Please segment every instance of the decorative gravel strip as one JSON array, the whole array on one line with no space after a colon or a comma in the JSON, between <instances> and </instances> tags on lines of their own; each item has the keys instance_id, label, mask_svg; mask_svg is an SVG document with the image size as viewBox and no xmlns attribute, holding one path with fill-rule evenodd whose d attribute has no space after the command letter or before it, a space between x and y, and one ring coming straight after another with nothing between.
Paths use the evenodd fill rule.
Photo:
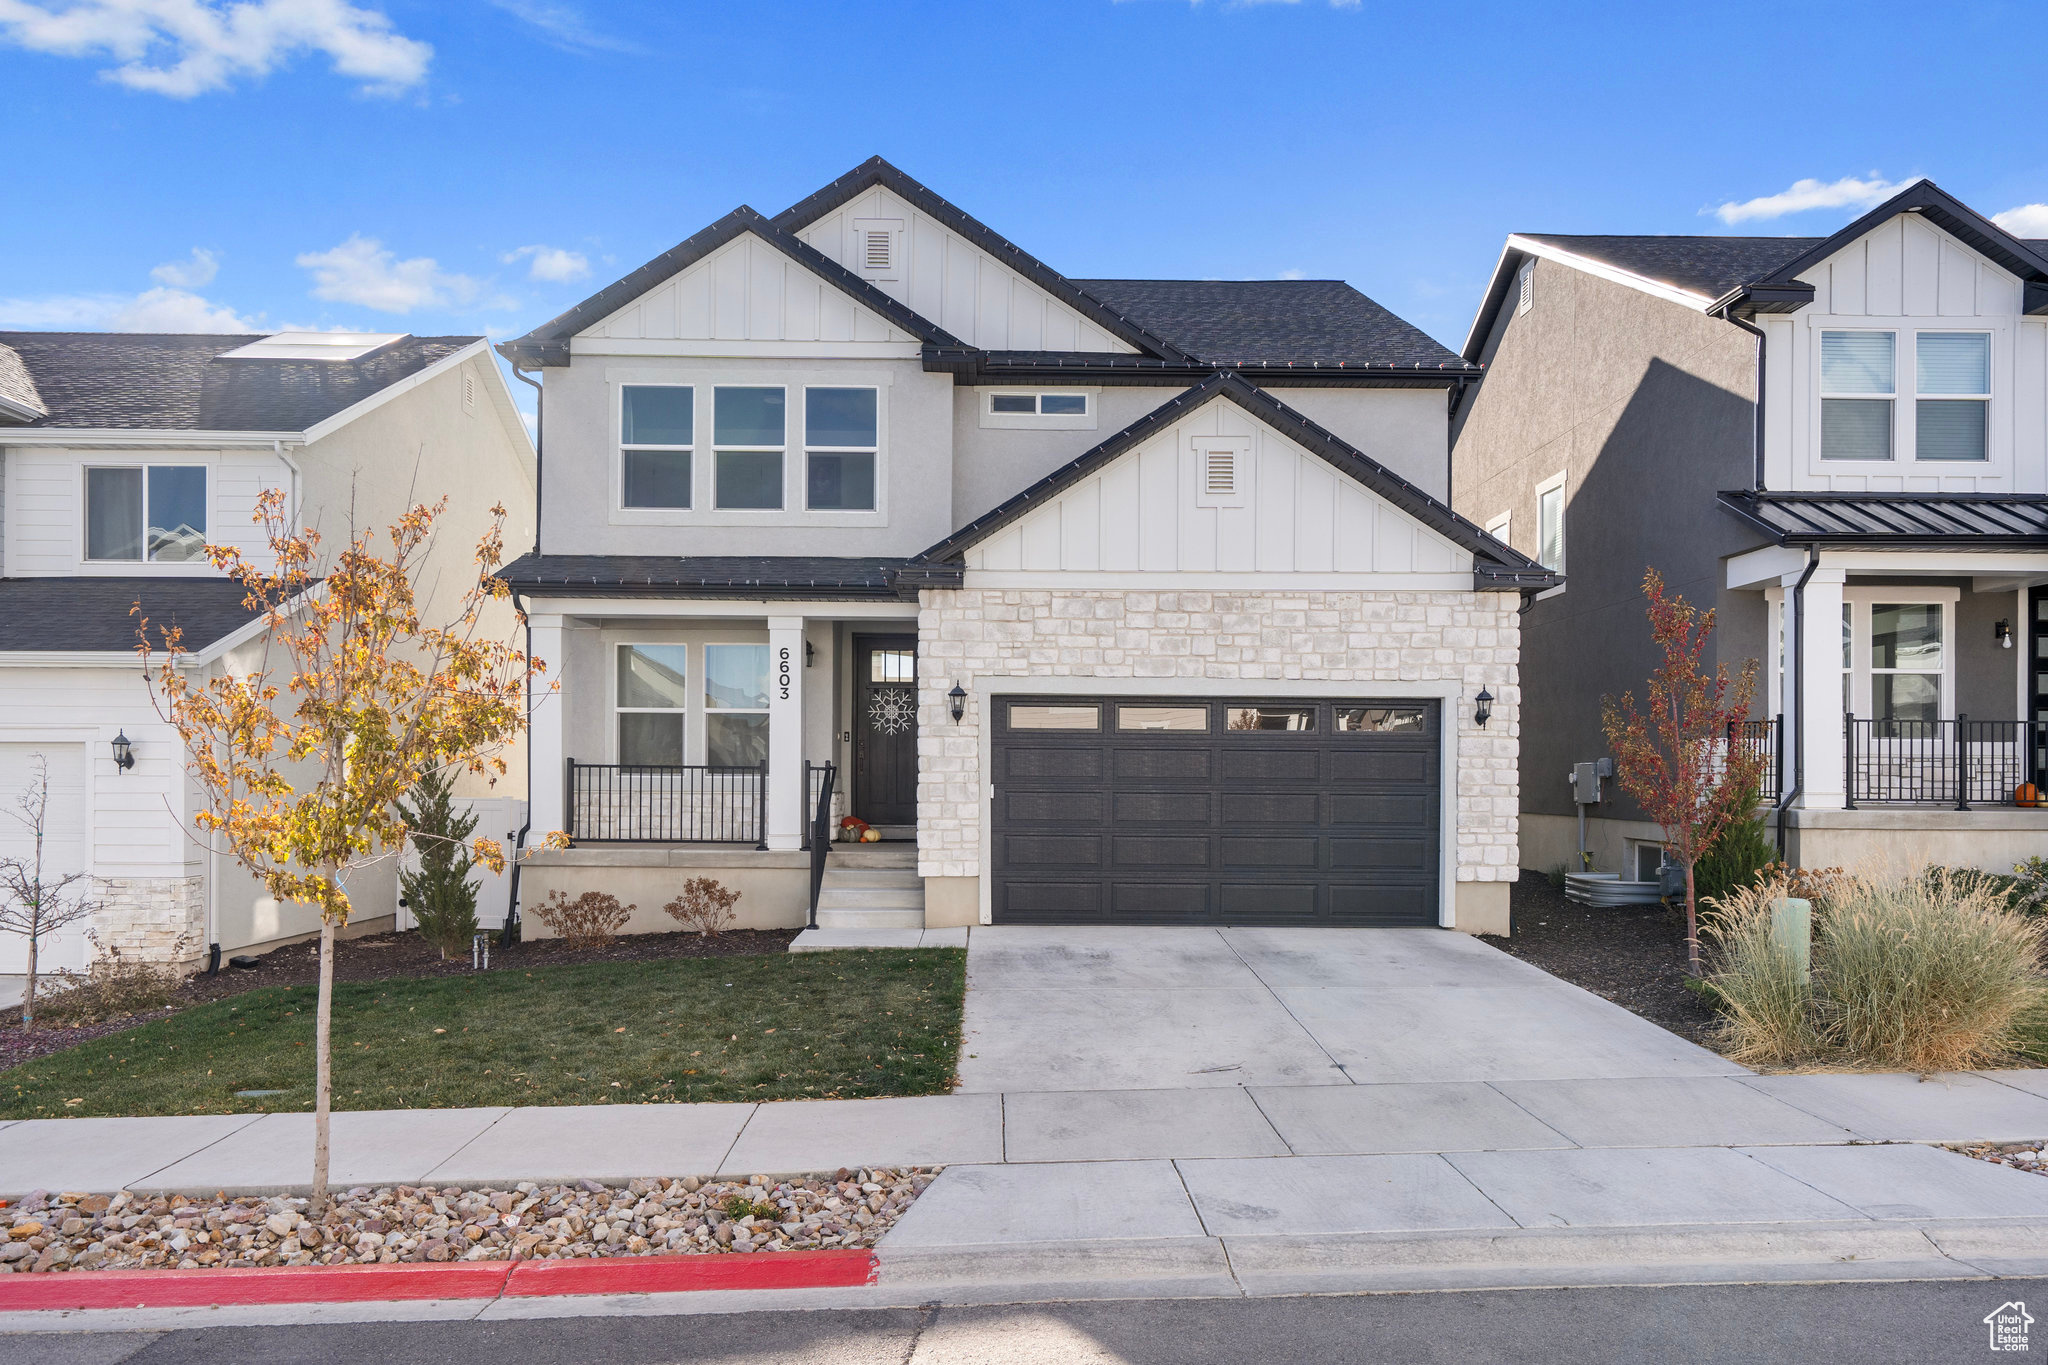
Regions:
<instances>
[{"instance_id":1,"label":"decorative gravel strip","mask_svg":"<svg viewBox=\"0 0 2048 1365\"><path fill-rule=\"evenodd\" d=\"M2008 1166L2042 1175L2048 1175L2048 1141L2036 1141L2031 1143L2008 1144L1952 1144L1951 1149L1980 1160Z\"/></svg>"},{"instance_id":2,"label":"decorative gravel strip","mask_svg":"<svg viewBox=\"0 0 2048 1365\"><path fill-rule=\"evenodd\" d=\"M849 1169L779 1182L763 1175L728 1182L694 1177L635 1179L618 1188L587 1180L571 1185L518 1184L509 1189L416 1186L358 1187L338 1196L323 1220L309 1220L307 1198L148 1196L133 1194L36 1193L0 1213L0 1273L107 1268L180 1268L558 1259L871 1247L938 1174L939 1167Z\"/></svg>"}]
</instances>

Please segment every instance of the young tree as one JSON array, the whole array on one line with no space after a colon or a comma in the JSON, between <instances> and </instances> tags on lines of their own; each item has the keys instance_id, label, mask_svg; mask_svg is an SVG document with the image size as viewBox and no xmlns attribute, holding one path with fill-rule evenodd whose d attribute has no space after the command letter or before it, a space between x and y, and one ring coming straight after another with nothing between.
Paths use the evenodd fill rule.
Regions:
<instances>
[{"instance_id":1,"label":"young tree","mask_svg":"<svg viewBox=\"0 0 2048 1365\"><path fill-rule=\"evenodd\" d=\"M90 917L100 906L85 888L73 892L73 886L88 879L86 871L55 873L44 869L50 790L48 763L40 752L33 757L31 779L7 814L27 829L33 840L29 856L0 859L0 931L25 937L27 944L27 972L22 1017L23 1030L32 1029L37 988L39 951L45 939L63 927Z\"/></svg>"},{"instance_id":2,"label":"young tree","mask_svg":"<svg viewBox=\"0 0 2048 1365\"><path fill-rule=\"evenodd\" d=\"M207 558L245 586L247 608L261 613L267 628L263 655L248 672L202 677L180 667L180 632L171 627L153 650L145 618L140 647L146 672L159 653L153 676L160 710L184 739L203 806L194 819L277 897L314 906L322 917L315 1041L314 1206L327 1207L331 1090L332 978L335 934L350 920L349 879L399 850L409 831L397 805L427 773L459 768L494 779L507 771L501 749L522 729L530 690L546 666L486 629L486 608L510 594L495 572L502 560L503 506L476 547L476 579L434 624L422 618L420 579L433 543L433 524L447 504L415 505L391 526L381 554L373 533L353 530L341 551L324 561L317 531L291 529L282 492L263 493L255 517L263 526L276 567L260 568L233 547L208 545ZM506 858L496 840L474 837L466 846L477 862L500 871Z\"/></svg>"},{"instance_id":3,"label":"young tree","mask_svg":"<svg viewBox=\"0 0 2048 1365\"><path fill-rule=\"evenodd\" d=\"M398 804L418 857L418 868L398 871L400 891L423 936L435 945L444 960L470 948L477 930L476 908L479 886L468 877L477 863L467 844L480 818L475 811L461 812L454 807L452 778L444 771L422 775L409 801Z\"/></svg>"},{"instance_id":4,"label":"young tree","mask_svg":"<svg viewBox=\"0 0 2048 1365\"><path fill-rule=\"evenodd\" d=\"M1663 830L1667 850L1685 870L1687 939L1690 971L1701 973L1694 866L1731 822L1749 815L1760 783L1763 756L1752 747L1728 743L1732 724L1746 719L1755 690L1757 663L1752 659L1733 677L1721 663L1708 673L1701 664L1714 627L1714 610L1700 612L1681 597L1667 594L1660 574L1650 568L1642 583L1652 635L1664 658L1649 680L1646 708L1639 710L1632 692L1602 699L1603 729L1615 757L1620 785Z\"/></svg>"}]
</instances>

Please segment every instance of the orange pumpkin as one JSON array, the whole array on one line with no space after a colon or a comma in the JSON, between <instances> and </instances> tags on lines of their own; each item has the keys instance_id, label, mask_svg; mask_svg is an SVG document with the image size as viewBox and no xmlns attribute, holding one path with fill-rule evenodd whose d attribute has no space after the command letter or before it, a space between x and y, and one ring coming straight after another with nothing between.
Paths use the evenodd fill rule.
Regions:
<instances>
[{"instance_id":1,"label":"orange pumpkin","mask_svg":"<svg viewBox=\"0 0 2048 1365\"><path fill-rule=\"evenodd\" d=\"M2032 808L2043 806L2043 797L2041 789L2036 784L2029 782L2021 784L2015 791L2014 800L2015 806Z\"/></svg>"}]
</instances>

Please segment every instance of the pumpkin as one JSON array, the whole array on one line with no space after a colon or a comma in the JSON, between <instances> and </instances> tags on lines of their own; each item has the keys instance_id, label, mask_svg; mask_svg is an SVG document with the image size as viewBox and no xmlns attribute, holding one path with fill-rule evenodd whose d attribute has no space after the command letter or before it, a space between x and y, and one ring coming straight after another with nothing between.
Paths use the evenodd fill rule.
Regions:
<instances>
[{"instance_id":1,"label":"pumpkin","mask_svg":"<svg viewBox=\"0 0 2048 1365\"><path fill-rule=\"evenodd\" d=\"M2014 792L2014 805L2021 807L2040 807L2043 803L2043 796L2040 787L2030 781L2020 785Z\"/></svg>"},{"instance_id":2,"label":"pumpkin","mask_svg":"<svg viewBox=\"0 0 2048 1365\"><path fill-rule=\"evenodd\" d=\"M878 842L882 839L879 831L870 827L863 830L859 840L864 843Z\"/></svg>"}]
</instances>

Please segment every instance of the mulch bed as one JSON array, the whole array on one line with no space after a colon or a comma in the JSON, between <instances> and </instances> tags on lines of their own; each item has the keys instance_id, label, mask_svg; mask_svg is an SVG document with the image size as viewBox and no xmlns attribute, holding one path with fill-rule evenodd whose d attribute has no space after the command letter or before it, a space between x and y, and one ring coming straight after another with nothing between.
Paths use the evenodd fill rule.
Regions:
<instances>
[{"instance_id":1,"label":"mulch bed","mask_svg":"<svg viewBox=\"0 0 2048 1365\"><path fill-rule=\"evenodd\" d=\"M1525 868L1510 890L1511 937L1487 940L1509 953L1615 1003L1691 1041L1706 1046L1715 1021L1713 1010L1685 984L1688 977L1684 911L1660 906L1616 909L1583 907L1572 902L1540 872Z\"/></svg>"},{"instance_id":2,"label":"mulch bed","mask_svg":"<svg viewBox=\"0 0 2048 1365\"><path fill-rule=\"evenodd\" d=\"M223 965L216 976L194 975L183 984L174 1005L93 1024L41 1026L25 1034L21 1029L19 1007L0 1012L0 1071L76 1045L177 1014L184 1008L266 987L317 983L318 939L274 950L257 958L253 969ZM505 947L492 939L492 971L589 963L782 954L800 930L793 929L729 930L712 938L684 931L624 936L605 948L571 951L561 939L525 941ZM406 930L337 941L334 968L336 982L431 978L471 973L469 956L446 962L420 934Z\"/></svg>"}]
</instances>

